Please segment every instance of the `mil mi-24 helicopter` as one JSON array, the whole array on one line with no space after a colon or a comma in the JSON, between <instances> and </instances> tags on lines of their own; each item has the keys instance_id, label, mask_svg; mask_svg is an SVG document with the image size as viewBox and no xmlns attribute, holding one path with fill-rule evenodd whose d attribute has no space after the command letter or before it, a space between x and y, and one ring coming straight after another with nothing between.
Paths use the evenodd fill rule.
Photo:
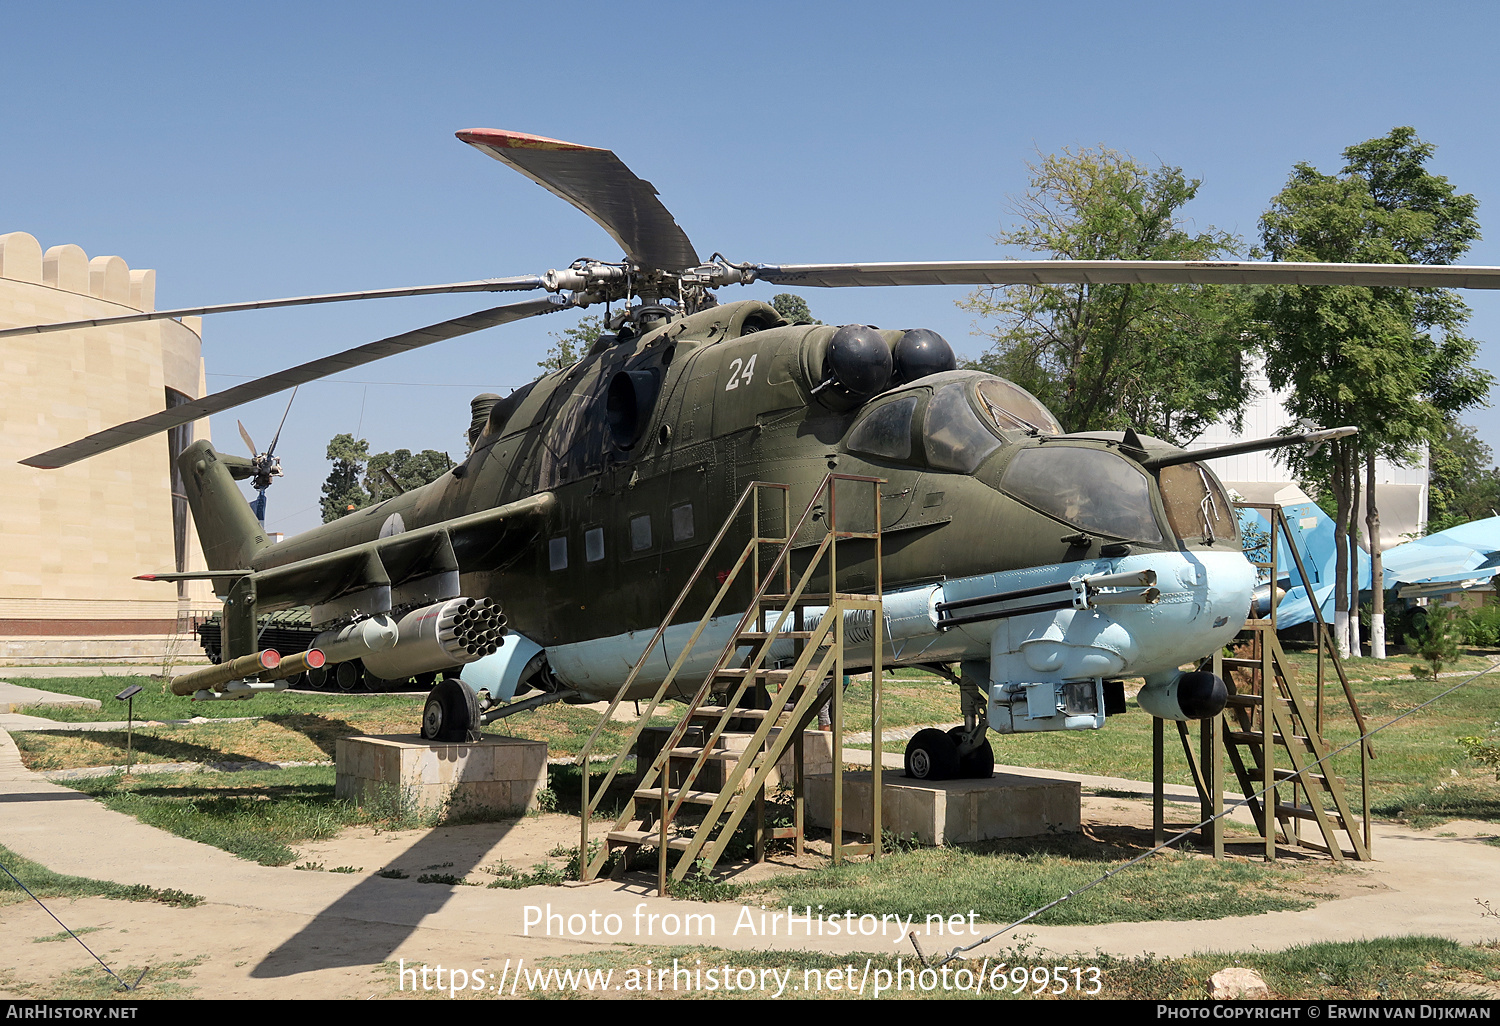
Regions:
<instances>
[{"instance_id":1,"label":"mil mi-24 helicopter","mask_svg":"<svg viewBox=\"0 0 1500 1026\"><path fill-rule=\"evenodd\" d=\"M178 459L210 571L145 576L163 581L211 577L224 601L224 661L178 678L173 689L201 699L250 696L307 667L357 660L384 679L443 673L423 709L424 737L462 740L472 727L542 701L611 699L744 487L755 480L790 484L790 506L802 509L829 470L881 479L886 666L958 664L968 727L953 735L924 730L907 749L908 772L921 778L990 774L989 733L1095 729L1124 706L1122 678L1144 677L1138 703L1155 715L1181 721L1218 715L1227 699L1223 680L1178 668L1228 642L1244 625L1255 583L1225 490L1203 459L1333 438L1354 429L1337 428L1189 452L1135 432L1069 434L1037 399L1005 379L959 368L952 348L936 332L788 323L767 303L718 301L715 290L760 281L795 287L1092 283L1272 284L1500 288L1500 268L1231 262L1021 261L772 265L702 258L655 193L610 151L525 134L476 128L457 137L527 176L597 221L625 251L619 263L584 258L546 274L162 311L0 331L5 335L252 309L439 293L536 291L547 294L419 328L196 399L22 461L51 469L361 364L482 329L567 309L606 304L606 331L582 359L509 394L474 399L467 457L439 480L273 545L235 483L267 469L197 441ZM323 632L310 650L285 660L256 648L256 614L303 606ZM667 672L665 655L636 678L637 693L651 694ZM662 648L679 650L691 624L669 627ZM727 641L739 614L716 620L715 630ZM872 501L852 518L875 523ZM859 555L841 562L858 579Z\"/></svg>"}]
</instances>

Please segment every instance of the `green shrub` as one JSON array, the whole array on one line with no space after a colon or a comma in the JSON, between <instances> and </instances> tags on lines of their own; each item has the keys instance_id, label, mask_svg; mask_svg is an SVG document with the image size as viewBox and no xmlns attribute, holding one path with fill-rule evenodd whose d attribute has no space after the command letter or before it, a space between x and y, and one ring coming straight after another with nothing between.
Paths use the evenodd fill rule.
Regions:
<instances>
[{"instance_id":1,"label":"green shrub","mask_svg":"<svg viewBox=\"0 0 1500 1026\"><path fill-rule=\"evenodd\" d=\"M1500 646L1500 605L1488 605L1478 609L1462 611L1455 619L1455 626L1464 643L1472 646L1491 647Z\"/></svg>"},{"instance_id":2,"label":"green shrub","mask_svg":"<svg viewBox=\"0 0 1500 1026\"><path fill-rule=\"evenodd\" d=\"M1459 635L1454 625L1454 618L1451 610L1438 606L1428 606L1425 617L1414 618L1413 629L1407 640L1413 651L1427 662L1428 666L1412 666L1413 677L1428 677L1436 679L1445 664L1450 664L1459 657Z\"/></svg>"}]
</instances>

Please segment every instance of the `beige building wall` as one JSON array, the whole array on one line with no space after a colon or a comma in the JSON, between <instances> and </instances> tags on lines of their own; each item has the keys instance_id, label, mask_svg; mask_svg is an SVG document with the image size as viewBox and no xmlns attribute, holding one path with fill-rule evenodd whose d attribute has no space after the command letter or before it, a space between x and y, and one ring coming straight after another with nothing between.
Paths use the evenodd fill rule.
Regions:
<instances>
[{"instance_id":1,"label":"beige building wall","mask_svg":"<svg viewBox=\"0 0 1500 1026\"><path fill-rule=\"evenodd\" d=\"M163 410L168 387L195 399L205 392L199 325L189 318L0 339L0 623L0 663L76 658L98 660L135 653L151 658L168 644L185 609L214 603L208 584L193 583L181 598L175 585L133 580L136 574L177 569L167 434L158 435L57 470L37 470L18 461L102 429ZM90 257L74 244L43 248L27 233L0 234L0 327L94 318L155 309L155 271L131 270L120 256ZM195 531L188 520L187 570L205 567ZM193 424L193 438L207 438L207 420Z\"/></svg>"}]
</instances>

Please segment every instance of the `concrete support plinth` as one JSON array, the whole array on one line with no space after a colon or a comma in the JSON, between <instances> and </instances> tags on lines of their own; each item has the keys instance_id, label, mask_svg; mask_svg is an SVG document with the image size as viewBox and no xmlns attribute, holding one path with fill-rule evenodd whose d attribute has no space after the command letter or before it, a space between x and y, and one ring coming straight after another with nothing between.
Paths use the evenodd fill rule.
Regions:
<instances>
[{"instance_id":1,"label":"concrete support plinth","mask_svg":"<svg viewBox=\"0 0 1500 1026\"><path fill-rule=\"evenodd\" d=\"M535 793L547 786L547 743L507 737L485 736L473 744L430 743L418 735L352 736L338 740L336 750L336 795L364 805L372 801L398 801L407 812L422 816L480 811L521 814L535 807Z\"/></svg>"},{"instance_id":2,"label":"concrete support plinth","mask_svg":"<svg viewBox=\"0 0 1500 1026\"><path fill-rule=\"evenodd\" d=\"M828 732L809 730L804 732L804 770L805 774L830 773L832 766L832 735ZM673 728L667 727L648 727L643 729L637 742L637 767L640 772L653 761ZM695 790L720 790L734 762L720 758L712 759L704 765L694 786ZM771 792L779 786L792 787L795 773L795 758L793 748L788 748L767 777L766 789ZM715 741L715 750L742 756L753 736L751 732L725 732ZM690 757L674 760L669 786L679 786L692 761ZM680 744L685 747L701 744L702 728L691 728ZM773 728L767 743L773 742L781 728Z\"/></svg>"},{"instance_id":3,"label":"concrete support plinth","mask_svg":"<svg viewBox=\"0 0 1500 1026\"><path fill-rule=\"evenodd\" d=\"M882 828L903 836L914 835L922 844L943 845L990 839L1079 832L1080 826L1080 785L1076 782L999 773L987 780L916 781L888 771L882 778ZM871 776L869 772L846 772L843 776L843 824L846 831L869 833ZM832 827L832 775L808 776L808 813L813 824L825 828Z\"/></svg>"}]
</instances>

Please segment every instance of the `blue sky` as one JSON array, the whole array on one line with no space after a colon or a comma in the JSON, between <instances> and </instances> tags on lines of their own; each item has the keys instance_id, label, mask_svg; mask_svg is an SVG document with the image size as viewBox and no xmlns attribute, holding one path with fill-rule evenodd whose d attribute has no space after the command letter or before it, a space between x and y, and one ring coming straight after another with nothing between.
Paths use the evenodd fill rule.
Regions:
<instances>
[{"instance_id":1,"label":"blue sky","mask_svg":"<svg viewBox=\"0 0 1500 1026\"><path fill-rule=\"evenodd\" d=\"M756 262L989 258L1036 155L1102 144L1204 181L1187 214L1198 229L1211 225L1255 242L1259 215L1299 160L1335 173L1344 147L1408 124L1439 148L1431 168L1478 197L1490 237L1470 250L1468 263L1500 265L1500 154L1493 111L1500 7L1490 4L835 4L436 4L8 4L0 12L5 51L0 227L157 269L160 307L536 273L586 255L615 259L615 245L583 215L452 136L465 127L509 128L610 148L656 188L700 250ZM471 395L527 382L567 314L484 332L303 388L279 446L288 477L272 490L268 526L291 533L315 525L328 438L358 429L375 450L441 448L459 454ZM216 317L204 325L212 389L490 304L481 297L434 297ZM969 355L982 350L960 288L807 290L814 314L826 322L933 327ZM213 420L217 445L237 452L236 416L266 445L285 402L274 397ZM1484 367L1500 369L1500 296L1469 293ZM1467 418L1500 450L1500 414L1486 409ZM770 298L775 288L725 289L720 298Z\"/></svg>"}]
</instances>

